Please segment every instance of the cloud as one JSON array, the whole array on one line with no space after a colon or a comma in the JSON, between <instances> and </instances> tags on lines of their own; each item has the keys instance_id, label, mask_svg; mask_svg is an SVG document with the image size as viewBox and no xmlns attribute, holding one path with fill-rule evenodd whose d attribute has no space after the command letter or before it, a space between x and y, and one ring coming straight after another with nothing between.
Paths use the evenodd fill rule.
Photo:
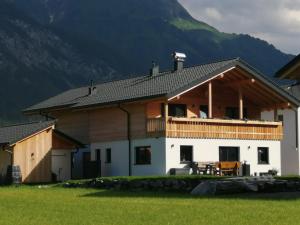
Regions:
<instances>
[{"instance_id":1,"label":"cloud","mask_svg":"<svg viewBox=\"0 0 300 225\"><path fill-rule=\"evenodd\" d=\"M191 13L193 17L209 24L224 32L235 33L246 33L251 35L268 41L284 52L296 54L300 54L300 43L298 39L300 38L300 0L217 0L179 0L180 3Z\"/></svg>"}]
</instances>

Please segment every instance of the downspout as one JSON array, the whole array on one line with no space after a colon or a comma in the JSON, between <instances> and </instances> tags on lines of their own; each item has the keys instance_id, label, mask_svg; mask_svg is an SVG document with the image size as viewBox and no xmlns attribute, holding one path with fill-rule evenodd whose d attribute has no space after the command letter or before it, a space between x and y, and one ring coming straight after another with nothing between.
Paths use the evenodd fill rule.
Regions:
<instances>
[{"instance_id":1,"label":"downspout","mask_svg":"<svg viewBox=\"0 0 300 225\"><path fill-rule=\"evenodd\" d=\"M295 113L295 118L296 126L295 124L296 132L295 130L296 140L296 150L299 150L299 142L298 138L299 140L298 134L299 136L299 132L298 130L299 126L298 121L299 123L298 109L292 108L292 109Z\"/></svg>"},{"instance_id":2,"label":"downspout","mask_svg":"<svg viewBox=\"0 0 300 225\"><path fill-rule=\"evenodd\" d=\"M129 162L128 169L129 173L128 171L129 176L132 176L132 172L131 163L132 165L131 158L131 144L132 146L131 139L131 129L130 125L131 123L131 119L130 112L123 108L122 108L120 104L119 103L118 107L121 111L125 112L127 116L127 132L128 148L128 152Z\"/></svg>"}]
</instances>

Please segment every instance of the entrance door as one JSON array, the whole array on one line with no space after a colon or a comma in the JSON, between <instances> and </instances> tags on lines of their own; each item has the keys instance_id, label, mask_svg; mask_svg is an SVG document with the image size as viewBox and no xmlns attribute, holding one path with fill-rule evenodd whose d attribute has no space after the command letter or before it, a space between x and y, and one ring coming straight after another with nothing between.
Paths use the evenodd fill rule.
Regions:
<instances>
[{"instance_id":1,"label":"entrance door","mask_svg":"<svg viewBox=\"0 0 300 225\"><path fill-rule=\"evenodd\" d=\"M97 149L96 152L96 157L97 171L97 176L100 177L101 175L101 149Z\"/></svg>"},{"instance_id":2,"label":"entrance door","mask_svg":"<svg viewBox=\"0 0 300 225\"><path fill-rule=\"evenodd\" d=\"M91 161L91 153L89 152L84 152L83 155L83 159L82 157L83 163L83 179L86 179L95 178L99 176L99 164L102 164L98 161Z\"/></svg>"}]
</instances>

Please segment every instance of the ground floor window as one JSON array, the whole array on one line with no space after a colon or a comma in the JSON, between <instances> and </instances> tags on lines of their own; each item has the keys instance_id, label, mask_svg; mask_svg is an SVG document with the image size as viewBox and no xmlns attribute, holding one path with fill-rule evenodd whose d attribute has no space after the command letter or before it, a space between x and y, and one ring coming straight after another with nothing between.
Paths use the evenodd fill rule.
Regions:
<instances>
[{"instance_id":1,"label":"ground floor window","mask_svg":"<svg viewBox=\"0 0 300 225\"><path fill-rule=\"evenodd\" d=\"M138 165L144 165L151 164L151 147L149 146L144 146L142 147L136 147L135 150L135 163Z\"/></svg>"},{"instance_id":2,"label":"ground floor window","mask_svg":"<svg viewBox=\"0 0 300 225\"><path fill-rule=\"evenodd\" d=\"M258 164L269 164L269 148L265 147L258 147Z\"/></svg>"},{"instance_id":3,"label":"ground floor window","mask_svg":"<svg viewBox=\"0 0 300 225\"><path fill-rule=\"evenodd\" d=\"M230 161L228 162L233 161L240 161L239 158L240 156L239 151L240 151L239 147L219 147L219 161Z\"/></svg>"},{"instance_id":4,"label":"ground floor window","mask_svg":"<svg viewBox=\"0 0 300 225\"><path fill-rule=\"evenodd\" d=\"M111 163L111 148L107 148L106 151L106 161L105 162L107 163Z\"/></svg>"},{"instance_id":5,"label":"ground floor window","mask_svg":"<svg viewBox=\"0 0 300 225\"><path fill-rule=\"evenodd\" d=\"M183 163L188 163L193 161L193 146L180 146L180 162Z\"/></svg>"}]
</instances>

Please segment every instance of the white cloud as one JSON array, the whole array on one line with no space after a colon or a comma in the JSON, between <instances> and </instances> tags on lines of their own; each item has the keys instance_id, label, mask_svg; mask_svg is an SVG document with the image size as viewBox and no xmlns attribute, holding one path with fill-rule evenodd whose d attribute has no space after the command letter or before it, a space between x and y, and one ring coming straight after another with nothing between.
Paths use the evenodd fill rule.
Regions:
<instances>
[{"instance_id":1,"label":"white cloud","mask_svg":"<svg viewBox=\"0 0 300 225\"><path fill-rule=\"evenodd\" d=\"M266 40L284 52L299 54L300 52L300 43L298 40L300 37L300 0L217 0L178 0L194 17L215 27L221 31L232 33L246 33L259 38Z\"/></svg>"}]
</instances>

